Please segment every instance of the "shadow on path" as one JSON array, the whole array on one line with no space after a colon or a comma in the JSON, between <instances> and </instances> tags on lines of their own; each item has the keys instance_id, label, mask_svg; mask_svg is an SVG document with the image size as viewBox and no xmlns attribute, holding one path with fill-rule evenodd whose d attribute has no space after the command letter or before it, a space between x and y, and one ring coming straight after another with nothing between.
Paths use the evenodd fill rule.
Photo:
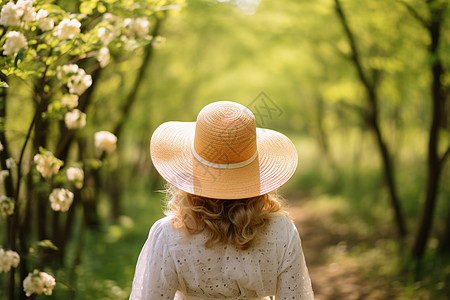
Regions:
<instances>
[{"instance_id":1,"label":"shadow on path","mask_svg":"<svg viewBox=\"0 0 450 300\"><path fill-rule=\"evenodd\" d=\"M341 235L331 232L324 223L327 218L332 217L325 213L313 211L297 201L292 201L288 210L298 229L302 240L302 245L305 255L307 264L312 282L316 300L330 300L383 299L370 295L375 288L380 288L379 283L374 282L370 282L365 278L361 271L353 267L344 265L330 261L329 253L333 251L338 251L340 247L345 247L349 241L345 235Z\"/></svg>"}]
</instances>

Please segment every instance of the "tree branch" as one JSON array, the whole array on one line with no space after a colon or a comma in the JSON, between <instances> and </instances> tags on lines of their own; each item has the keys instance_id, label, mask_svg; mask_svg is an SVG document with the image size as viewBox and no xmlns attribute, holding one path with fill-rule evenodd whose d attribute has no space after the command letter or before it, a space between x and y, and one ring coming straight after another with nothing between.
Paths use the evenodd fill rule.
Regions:
<instances>
[{"instance_id":1,"label":"tree branch","mask_svg":"<svg viewBox=\"0 0 450 300\"><path fill-rule=\"evenodd\" d=\"M19 160L17 164L17 177L16 192L16 196L15 194L17 205L19 202L19 195L21 179L21 167L26 148L38 116L42 114L42 113L45 108L43 104L46 101L41 100L36 109L36 111L32 121L30 125L23 145L20 153ZM45 82L46 76L47 76L48 66L46 66L46 67L41 78L40 82Z\"/></svg>"},{"instance_id":2,"label":"tree branch","mask_svg":"<svg viewBox=\"0 0 450 300\"><path fill-rule=\"evenodd\" d=\"M378 71L374 70L373 69L371 74L369 70L365 72L363 66L359 51L356 45L355 37L350 27L339 0L335 0L335 10L342 25L351 48L352 54L352 60L356 68L360 80L366 91L368 104L366 116L366 120L373 131L375 135L384 168L385 179L393 210L398 233L401 240L406 236L407 231L400 203L396 189L394 171L394 165L390 156L390 152L388 147L382 136L381 128L378 121L378 105L377 86L380 75Z\"/></svg>"},{"instance_id":3,"label":"tree branch","mask_svg":"<svg viewBox=\"0 0 450 300\"><path fill-rule=\"evenodd\" d=\"M122 130L122 129L128 118L132 107L137 98L139 89L144 78L153 54L154 47L151 42L145 48L143 60L137 76L132 89L121 109L120 109L123 113L122 117L116 126L113 131L114 135L119 136ZM165 18L165 15L161 18L157 19L151 34L155 38L159 33L161 24Z\"/></svg>"},{"instance_id":4,"label":"tree branch","mask_svg":"<svg viewBox=\"0 0 450 300\"><path fill-rule=\"evenodd\" d=\"M344 59L347 60L353 60L353 58L351 54L345 53L345 52L341 50L333 44L331 46L336 53Z\"/></svg>"},{"instance_id":5,"label":"tree branch","mask_svg":"<svg viewBox=\"0 0 450 300\"><path fill-rule=\"evenodd\" d=\"M413 17L426 28L428 29L430 26L429 22L423 17L408 3L401 0L397 1L406 8L411 15Z\"/></svg>"},{"instance_id":6,"label":"tree branch","mask_svg":"<svg viewBox=\"0 0 450 300\"><path fill-rule=\"evenodd\" d=\"M354 63L357 70L358 75L360 79L367 89L369 90L373 88L373 84L368 78L365 73L363 69L361 60L358 48L357 48L353 32L351 31L346 15L345 15L339 0L335 0L335 9L342 25L349 42L351 49L351 58Z\"/></svg>"}]
</instances>

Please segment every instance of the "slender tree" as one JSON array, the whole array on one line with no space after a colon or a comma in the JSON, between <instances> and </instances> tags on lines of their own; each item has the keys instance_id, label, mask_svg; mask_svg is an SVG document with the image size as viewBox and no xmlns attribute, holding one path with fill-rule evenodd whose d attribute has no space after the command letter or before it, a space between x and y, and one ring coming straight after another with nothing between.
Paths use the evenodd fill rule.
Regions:
<instances>
[{"instance_id":1,"label":"slender tree","mask_svg":"<svg viewBox=\"0 0 450 300\"><path fill-rule=\"evenodd\" d=\"M375 135L379 152L382 160L385 180L389 194L391 203L394 213L395 224L399 238L402 239L406 236L407 231L401 206L395 184L395 178L394 167L388 146L383 136L379 122L379 102L377 90L379 83L379 73L375 70L364 70L362 59L356 40L355 35L350 27L347 17L339 0L335 0L335 11L342 26L346 37L350 46L350 58L357 72L358 77L364 88L366 95L367 104L366 108L365 117L368 125Z\"/></svg>"},{"instance_id":2,"label":"slender tree","mask_svg":"<svg viewBox=\"0 0 450 300\"><path fill-rule=\"evenodd\" d=\"M439 154L440 142L439 131L443 126L446 96L446 92L443 85L442 79L445 71L439 49L442 38L442 33L444 21L444 15L449 6L447 1L426 0L426 5L429 17L428 19L422 16L416 9L406 2L400 2L409 12L424 28L429 36L430 42L428 49L428 55L431 61L430 66L431 79L430 90L431 94L432 114L427 148L428 152L427 157L427 176L425 197L418 228L411 251L412 255L415 259L421 259L424 254L432 226L438 191L440 176L447 158L450 156L450 144L443 154Z\"/></svg>"}]
</instances>

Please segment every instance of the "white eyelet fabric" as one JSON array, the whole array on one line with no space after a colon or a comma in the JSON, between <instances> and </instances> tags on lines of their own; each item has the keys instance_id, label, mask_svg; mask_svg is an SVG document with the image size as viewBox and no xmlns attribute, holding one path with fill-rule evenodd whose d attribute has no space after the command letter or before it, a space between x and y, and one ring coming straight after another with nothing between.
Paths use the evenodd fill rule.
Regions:
<instances>
[{"instance_id":1,"label":"white eyelet fabric","mask_svg":"<svg viewBox=\"0 0 450 300\"><path fill-rule=\"evenodd\" d=\"M225 299L269 299L268 296L275 296L275 299L297 299L307 300L314 299L310 278L307 269L299 235L294 224L284 214L278 214L270 221L259 238L249 250L240 250L233 246L227 245L219 245L209 248L203 246L208 237L206 231L189 237L182 231L176 230L172 227L170 217L166 217L156 222L152 227L140 254L136 267L130 299L136 300L140 299L153 300L159 299L194 300Z\"/></svg>"}]
</instances>

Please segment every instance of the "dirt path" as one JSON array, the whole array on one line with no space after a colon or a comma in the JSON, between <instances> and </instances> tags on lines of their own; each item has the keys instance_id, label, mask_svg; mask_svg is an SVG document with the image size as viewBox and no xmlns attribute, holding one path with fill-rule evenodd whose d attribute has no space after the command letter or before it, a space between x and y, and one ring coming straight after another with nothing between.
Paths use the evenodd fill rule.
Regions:
<instances>
[{"instance_id":1,"label":"dirt path","mask_svg":"<svg viewBox=\"0 0 450 300\"><path fill-rule=\"evenodd\" d=\"M345 242L345 236L333 233L324 226L324 221L328 216L323 212L319 212L311 211L306 205L302 205L297 202L290 203L289 212L294 219L302 239L302 244L311 278L316 300L336 300L379 299L369 295L377 283L370 283L363 279L361 272L348 266L341 265L328 259L327 253L341 243Z\"/></svg>"}]
</instances>

